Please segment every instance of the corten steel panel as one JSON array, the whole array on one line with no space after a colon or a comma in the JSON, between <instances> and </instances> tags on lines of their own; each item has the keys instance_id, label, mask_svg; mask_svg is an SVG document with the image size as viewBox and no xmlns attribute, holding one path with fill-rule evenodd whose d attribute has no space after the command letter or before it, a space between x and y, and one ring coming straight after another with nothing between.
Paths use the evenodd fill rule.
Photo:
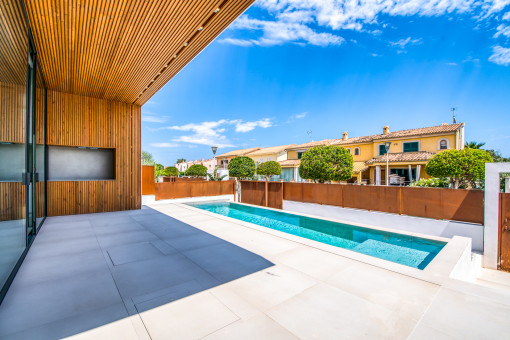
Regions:
<instances>
[{"instance_id":1,"label":"corten steel panel","mask_svg":"<svg viewBox=\"0 0 510 340\"><path fill-rule=\"evenodd\" d=\"M265 206L265 183L256 181L241 181L241 202L244 203L256 205Z\"/></svg>"},{"instance_id":2,"label":"corten steel panel","mask_svg":"<svg viewBox=\"0 0 510 340\"><path fill-rule=\"evenodd\" d=\"M484 224L484 191L480 190L448 189L441 189L441 206L442 210L441 217L437 218L452 220Z\"/></svg>"},{"instance_id":3,"label":"corten steel panel","mask_svg":"<svg viewBox=\"0 0 510 340\"><path fill-rule=\"evenodd\" d=\"M286 200L297 201L302 202L303 200L303 185L302 183L298 183L284 182L283 187L283 199Z\"/></svg>"},{"instance_id":4,"label":"corten steel panel","mask_svg":"<svg viewBox=\"0 0 510 340\"><path fill-rule=\"evenodd\" d=\"M221 182L215 181L198 181L194 182L190 181L188 182L171 182L155 183L155 200L168 199L181 198L205 196L213 196L233 194L233 181L225 181Z\"/></svg>"},{"instance_id":5,"label":"corten steel panel","mask_svg":"<svg viewBox=\"0 0 510 340\"><path fill-rule=\"evenodd\" d=\"M142 167L142 195L154 195L155 193L155 185L154 170L154 166L144 165Z\"/></svg>"},{"instance_id":6,"label":"corten steel panel","mask_svg":"<svg viewBox=\"0 0 510 340\"><path fill-rule=\"evenodd\" d=\"M442 196L441 191L449 189L431 188L403 188L401 200L402 209L401 213L406 215L440 219L442 218Z\"/></svg>"},{"instance_id":7,"label":"corten steel panel","mask_svg":"<svg viewBox=\"0 0 510 340\"><path fill-rule=\"evenodd\" d=\"M324 203L325 204L337 206L342 206L343 202L343 188L346 186L344 185L337 184L334 184L326 186L326 193L323 199Z\"/></svg>"},{"instance_id":8,"label":"corten steel panel","mask_svg":"<svg viewBox=\"0 0 510 340\"><path fill-rule=\"evenodd\" d=\"M500 193L500 217L499 240L500 262L500 269L510 271L510 193Z\"/></svg>"},{"instance_id":9,"label":"corten steel panel","mask_svg":"<svg viewBox=\"0 0 510 340\"><path fill-rule=\"evenodd\" d=\"M283 187L283 183L279 182L269 182L268 185L268 207L279 209L282 209L283 205L283 197L282 193Z\"/></svg>"}]
</instances>

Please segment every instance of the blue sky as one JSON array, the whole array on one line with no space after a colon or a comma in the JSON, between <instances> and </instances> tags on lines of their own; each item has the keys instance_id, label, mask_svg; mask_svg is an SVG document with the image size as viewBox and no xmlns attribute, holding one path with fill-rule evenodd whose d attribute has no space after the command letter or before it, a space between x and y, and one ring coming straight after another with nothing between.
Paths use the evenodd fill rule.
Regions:
<instances>
[{"instance_id":1,"label":"blue sky","mask_svg":"<svg viewBox=\"0 0 510 340\"><path fill-rule=\"evenodd\" d=\"M343 131L348 131L350 137L382 133L382 125L389 125L391 131L439 124L452 121L451 108L456 107L457 121L466 123L466 141L476 140L510 158L510 0L480 1L447 0L437 1L359 1L352 5L347 1L297 0L280 1L265 0L257 2L142 107L142 149L152 153L157 162L170 166L178 158L195 159L212 157L211 145L219 146L218 154L237 148L260 147L307 142L311 139L317 140L341 137Z\"/></svg>"}]
</instances>

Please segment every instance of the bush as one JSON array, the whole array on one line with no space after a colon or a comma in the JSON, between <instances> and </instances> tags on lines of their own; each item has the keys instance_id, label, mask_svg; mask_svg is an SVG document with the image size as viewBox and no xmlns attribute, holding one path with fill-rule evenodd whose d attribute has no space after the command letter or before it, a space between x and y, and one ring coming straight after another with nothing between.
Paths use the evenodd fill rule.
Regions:
<instances>
[{"instance_id":1,"label":"bush","mask_svg":"<svg viewBox=\"0 0 510 340\"><path fill-rule=\"evenodd\" d=\"M179 177L181 177L185 176L185 172L179 172Z\"/></svg>"},{"instance_id":2,"label":"bush","mask_svg":"<svg viewBox=\"0 0 510 340\"><path fill-rule=\"evenodd\" d=\"M251 158L243 156L239 156L241 157L236 157L231 160L228 165L229 175L230 177L241 178L252 177L255 173L255 162Z\"/></svg>"},{"instance_id":3,"label":"bush","mask_svg":"<svg viewBox=\"0 0 510 340\"><path fill-rule=\"evenodd\" d=\"M448 178L433 178L425 179L423 178L417 181L416 181L411 184L412 187L427 187L444 188L448 188L449 186L449 182Z\"/></svg>"},{"instance_id":4,"label":"bush","mask_svg":"<svg viewBox=\"0 0 510 340\"><path fill-rule=\"evenodd\" d=\"M271 176L276 175L280 175L281 173L281 165L276 161L268 161L262 163L258 165L256 171L258 175L261 175L266 176L266 180L269 181Z\"/></svg>"},{"instance_id":5,"label":"bush","mask_svg":"<svg viewBox=\"0 0 510 340\"><path fill-rule=\"evenodd\" d=\"M484 150L467 148L462 150L449 150L441 152L433 157L427 164L425 169L428 174L435 177L448 177L453 187L458 188L462 186L468 186L472 188L477 187L477 183L485 179L485 163L491 163L492 159L489 153Z\"/></svg>"},{"instance_id":6,"label":"bush","mask_svg":"<svg viewBox=\"0 0 510 340\"><path fill-rule=\"evenodd\" d=\"M170 166L172 167L167 167L159 172L162 174L160 175L164 176L177 177L179 173L178 169L176 167Z\"/></svg>"},{"instance_id":7,"label":"bush","mask_svg":"<svg viewBox=\"0 0 510 340\"><path fill-rule=\"evenodd\" d=\"M207 174L207 168L204 166L200 164L194 164L187 169L185 173L186 176L197 177L205 177Z\"/></svg>"},{"instance_id":8,"label":"bush","mask_svg":"<svg viewBox=\"0 0 510 340\"><path fill-rule=\"evenodd\" d=\"M348 180L352 178L353 168L353 160L352 156L348 150L339 146L317 146L310 149L303 154L301 159L301 163L299 167L299 173L301 178L313 180L322 183L328 181L337 181Z\"/></svg>"}]
</instances>

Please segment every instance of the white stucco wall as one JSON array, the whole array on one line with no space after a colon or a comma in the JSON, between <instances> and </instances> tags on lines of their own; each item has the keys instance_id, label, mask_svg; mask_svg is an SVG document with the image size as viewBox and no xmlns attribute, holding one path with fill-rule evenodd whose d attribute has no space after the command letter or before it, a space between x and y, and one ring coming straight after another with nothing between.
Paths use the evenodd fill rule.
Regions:
<instances>
[{"instance_id":1,"label":"white stucco wall","mask_svg":"<svg viewBox=\"0 0 510 340\"><path fill-rule=\"evenodd\" d=\"M416 217L387 213L354 209L325 205L298 202L283 200L283 210L313 215L340 220L347 222L358 223L406 231L428 235L444 237L450 238L456 235L461 236L472 238L472 250L477 251L483 251L483 243L484 231L482 225L476 224Z\"/></svg>"}]
</instances>

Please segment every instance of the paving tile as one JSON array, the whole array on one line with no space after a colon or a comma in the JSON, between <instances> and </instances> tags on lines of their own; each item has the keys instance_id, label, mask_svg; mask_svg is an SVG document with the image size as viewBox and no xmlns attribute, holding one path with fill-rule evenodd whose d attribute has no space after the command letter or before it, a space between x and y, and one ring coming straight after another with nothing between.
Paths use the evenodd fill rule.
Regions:
<instances>
[{"instance_id":1,"label":"paving tile","mask_svg":"<svg viewBox=\"0 0 510 340\"><path fill-rule=\"evenodd\" d=\"M283 302L284 301L291 298L317 283L318 281L298 271L282 266L274 266L226 284L229 289L230 289L260 311L264 311Z\"/></svg>"},{"instance_id":2,"label":"paving tile","mask_svg":"<svg viewBox=\"0 0 510 340\"><path fill-rule=\"evenodd\" d=\"M29 339L36 339L40 340L49 339L59 339L69 337L75 338L106 339L137 339L136 334L122 303L119 303L114 305L70 317L60 319L56 321L29 328L17 333L2 336L3 339L18 339L22 340ZM33 323L31 321L25 320L29 326Z\"/></svg>"},{"instance_id":3,"label":"paving tile","mask_svg":"<svg viewBox=\"0 0 510 340\"><path fill-rule=\"evenodd\" d=\"M90 219L93 227L98 227L107 225L128 224L132 223L132 222L136 221L128 215L124 213L120 214L111 214L96 216Z\"/></svg>"},{"instance_id":4,"label":"paving tile","mask_svg":"<svg viewBox=\"0 0 510 340\"><path fill-rule=\"evenodd\" d=\"M59 242L57 246L55 243L37 243L37 237L33 246L28 253L29 255L38 258L58 256L68 256L74 254L83 253L100 249L100 246L96 237L94 236L90 236L88 237L82 237L74 239L69 239L64 242Z\"/></svg>"},{"instance_id":5,"label":"paving tile","mask_svg":"<svg viewBox=\"0 0 510 340\"><path fill-rule=\"evenodd\" d=\"M184 282L204 277L209 279L210 275L187 258L179 253L173 255L163 256L143 261L137 261L113 267L112 272L115 281L121 294L124 298L128 298L145 294L167 288Z\"/></svg>"},{"instance_id":6,"label":"paving tile","mask_svg":"<svg viewBox=\"0 0 510 340\"><path fill-rule=\"evenodd\" d=\"M137 243L118 246L112 247L106 249L114 265L119 265L136 261L140 261L149 259L164 255L159 249L149 242L140 242L142 243Z\"/></svg>"},{"instance_id":7,"label":"paving tile","mask_svg":"<svg viewBox=\"0 0 510 340\"><path fill-rule=\"evenodd\" d=\"M186 298L151 309L140 314L149 334L153 340L164 339L198 339L214 332L237 320L237 316L233 313L210 293L207 291L190 296Z\"/></svg>"},{"instance_id":8,"label":"paving tile","mask_svg":"<svg viewBox=\"0 0 510 340\"><path fill-rule=\"evenodd\" d=\"M93 230L95 235L99 235L116 234L131 232L136 231L146 231L145 227L139 223L135 221L130 221L130 222L119 224L109 224L97 226L93 226Z\"/></svg>"},{"instance_id":9,"label":"paving tile","mask_svg":"<svg viewBox=\"0 0 510 340\"><path fill-rule=\"evenodd\" d=\"M320 283L273 308L267 312L270 317L298 337L304 339L406 339L415 325L414 321L398 316L387 309L328 285Z\"/></svg>"},{"instance_id":10,"label":"paving tile","mask_svg":"<svg viewBox=\"0 0 510 340\"><path fill-rule=\"evenodd\" d=\"M261 313L257 308L249 303L238 295L231 289L228 286L228 284L224 284L213 288L210 291L214 296L224 304L241 319L247 319L251 318L256 315Z\"/></svg>"},{"instance_id":11,"label":"paving tile","mask_svg":"<svg viewBox=\"0 0 510 340\"><path fill-rule=\"evenodd\" d=\"M491 300L481 297L456 291L442 287L421 321L424 326L429 326L449 335L463 339L501 339L503 335L510 335L510 323L508 322L510 314L510 306Z\"/></svg>"},{"instance_id":12,"label":"paving tile","mask_svg":"<svg viewBox=\"0 0 510 340\"><path fill-rule=\"evenodd\" d=\"M203 338L208 340L217 339L252 339L256 340L258 339L262 340L271 339L299 339L287 330L263 314L260 314L248 320L239 320Z\"/></svg>"},{"instance_id":13,"label":"paving tile","mask_svg":"<svg viewBox=\"0 0 510 340\"><path fill-rule=\"evenodd\" d=\"M159 239L158 237L148 231L144 230L142 231L135 231L123 232L115 234L104 234L96 236L99 243L102 248L109 248L117 246L129 244L138 243L145 241L150 241Z\"/></svg>"},{"instance_id":14,"label":"paving tile","mask_svg":"<svg viewBox=\"0 0 510 340\"><path fill-rule=\"evenodd\" d=\"M26 257L21 267L16 276L17 284L25 285L29 287L41 281L56 280L83 274L84 273L98 271L108 271L108 266L103 254L99 247L97 247L91 250L79 253L71 253L64 256L38 257L37 252L33 253L29 252L29 256Z\"/></svg>"},{"instance_id":15,"label":"paving tile","mask_svg":"<svg viewBox=\"0 0 510 340\"><path fill-rule=\"evenodd\" d=\"M344 291L385 307L402 316L419 320L437 293L440 287L437 285L366 264L356 262L340 271L326 280L326 282Z\"/></svg>"},{"instance_id":16,"label":"paving tile","mask_svg":"<svg viewBox=\"0 0 510 340\"><path fill-rule=\"evenodd\" d=\"M437 340L462 340L462 338L454 337L438 330L432 327L424 325L420 322L415 328L407 340L428 340L432 339Z\"/></svg>"},{"instance_id":17,"label":"paving tile","mask_svg":"<svg viewBox=\"0 0 510 340\"><path fill-rule=\"evenodd\" d=\"M29 325L33 327L56 321L122 303L122 302L109 270L89 272L74 276L55 280L40 282L28 288L24 285L18 285L15 279L0 307L0 334L8 334L22 331Z\"/></svg>"},{"instance_id":18,"label":"paving tile","mask_svg":"<svg viewBox=\"0 0 510 340\"><path fill-rule=\"evenodd\" d=\"M281 263L321 280L325 280L341 270L355 263L356 261L334 254L307 246L301 245L290 250L271 257L277 263Z\"/></svg>"},{"instance_id":19,"label":"paving tile","mask_svg":"<svg viewBox=\"0 0 510 340\"><path fill-rule=\"evenodd\" d=\"M204 246L210 242L206 241L202 247L198 246L203 238L199 238L200 242L197 242L192 250L183 251L183 254L203 269L222 282L226 282L237 279L244 276L249 275L274 265L272 263L263 258L240 247L216 238L214 240L220 240L220 243L209 246ZM186 248L190 246L190 243L185 243Z\"/></svg>"},{"instance_id":20,"label":"paving tile","mask_svg":"<svg viewBox=\"0 0 510 340\"><path fill-rule=\"evenodd\" d=\"M214 245L227 243L220 238L216 237L205 232L193 233L195 234L180 237L170 238L164 238L163 240L171 246L176 249L182 252Z\"/></svg>"}]
</instances>

